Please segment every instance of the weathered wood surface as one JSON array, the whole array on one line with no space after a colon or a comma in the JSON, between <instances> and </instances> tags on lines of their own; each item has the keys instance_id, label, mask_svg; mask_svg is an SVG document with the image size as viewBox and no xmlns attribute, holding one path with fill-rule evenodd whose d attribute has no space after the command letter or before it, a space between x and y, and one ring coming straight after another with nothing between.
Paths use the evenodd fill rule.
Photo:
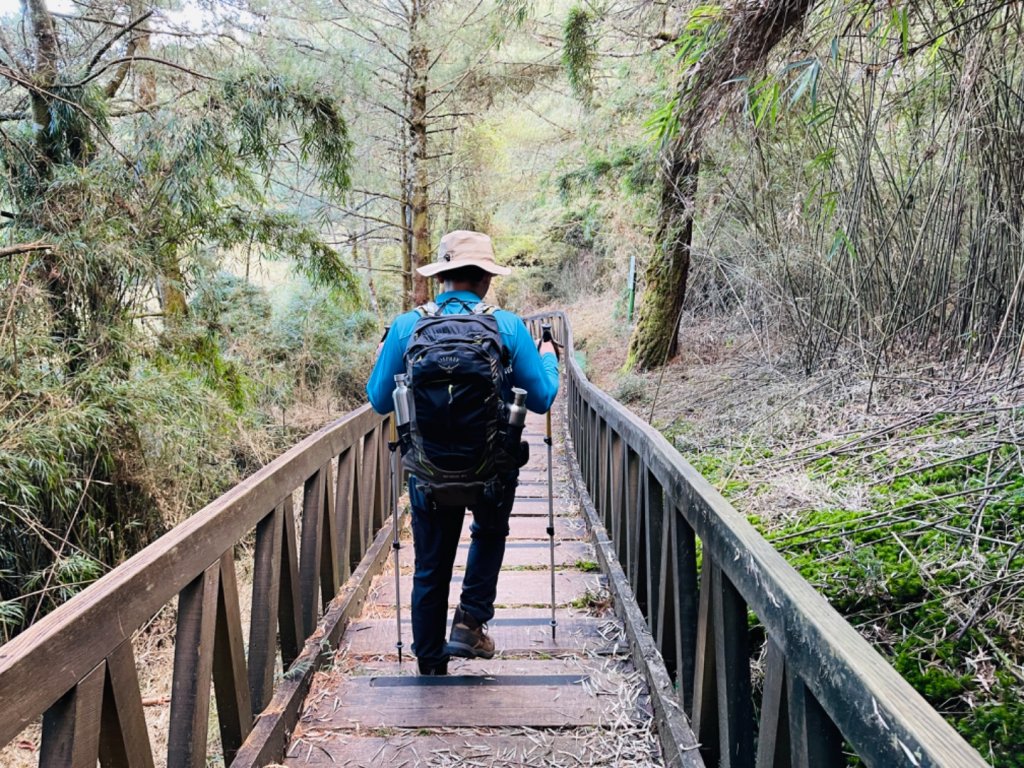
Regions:
<instances>
[{"instance_id":1,"label":"weathered wood surface","mask_svg":"<svg viewBox=\"0 0 1024 768\"><path fill-rule=\"evenodd\" d=\"M551 727L558 728L608 725L614 720L617 697L610 694L624 683L621 674L610 673L597 663L579 661L542 661L522 660L451 664L450 676L437 678L409 674L397 676L384 669L380 675L369 674L340 676L333 692L321 691L311 696L303 716L306 728L331 729L487 727Z\"/></svg>"},{"instance_id":2,"label":"weathered wood surface","mask_svg":"<svg viewBox=\"0 0 1024 768\"><path fill-rule=\"evenodd\" d=\"M503 569L509 569L534 566L548 561L549 544L547 540L540 541L532 540L511 540L506 542L505 556L502 564ZM594 548L587 542L576 540L555 541L555 559L556 567L572 565L588 565L595 562ZM414 561L414 552L411 540L404 542L400 556L402 567L411 571ZM459 545L456 556L455 567L464 569L468 555L469 543L465 542Z\"/></svg>"},{"instance_id":3,"label":"weathered wood surface","mask_svg":"<svg viewBox=\"0 0 1024 768\"><path fill-rule=\"evenodd\" d=\"M692 711L707 763L731 767L753 765L754 730L746 615L753 611L784 660L786 682L773 679L769 706L786 706L793 764L806 765L835 758L840 735L868 765L980 768L987 763L955 731L785 559L653 428L589 382L573 357L571 330L562 314L550 316L567 347L566 401L572 450L592 523L608 540L598 547L599 560L621 564L626 588L633 592L648 630L631 636L641 658L649 658L640 646L659 650L668 665L647 670L664 733L672 730L671 711ZM699 539L704 566L713 565L698 582L695 577L695 541ZM762 720L778 733L780 712L762 713ZM762 754L765 761L782 750L766 744ZM668 670L676 679L658 682ZM781 685L788 695L777 695Z\"/></svg>"},{"instance_id":4,"label":"weathered wood surface","mask_svg":"<svg viewBox=\"0 0 1024 768\"><path fill-rule=\"evenodd\" d=\"M550 603L550 572L545 570L504 571L499 579L495 606L519 606L544 605ZM564 606L583 599L589 594L598 594L604 587L603 579L597 573L586 573L570 568L555 571L556 604ZM379 581L372 591L369 598L371 602L386 606L395 604L395 587L393 578ZM449 605L453 607L458 605L463 576L460 571L453 574L449 596ZM403 607L409 607L412 584L412 574L401 576L401 594Z\"/></svg>"},{"instance_id":5,"label":"weathered wood surface","mask_svg":"<svg viewBox=\"0 0 1024 768\"><path fill-rule=\"evenodd\" d=\"M286 765L428 765L433 757L486 755L488 765L502 766L501 754L516 766L544 764L544 760L578 755L581 765L615 764L601 749L580 748L581 743L607 741L610 730L635 721L650 722L649 701L637 686L635 671L625 654L629 645L621 621L566 607L571 602L607 609L605 576L592 570L596 555L592 545L582 540L587 531L566 483L569 474L562 452L556 452L555 531L557 630L553 639L551 629L546 466L527 472L544 483L524 486L532 495L518 498L510 521L511 532L498 585L496 613L488 628L499 652L494 660L450 660L448 678L418 677L415 661L408 656L412 638L409 616L413 543L406 539L401 552L402 633L407 656L399 665L396 648L394 572L389 568L376 579L367 602L367 615L351 623L342 639L334 670L318 675L287 755ZM471 516L467 515L450 592L450 605L457 605L468 547ZM488 728L468 744L451 729ZM386 742L363 737L367 729L387 728L391 734ZM553 753L553 733L574 747ZM531 463L546 457L546 445L535 443ZM535 433L545 425L532 416L527 431ZM534 736L523 738L521 728L539 729Z\"/></svg>"},{"instance_id":6,"label":"weathered wood surface","mask_svg":"<svg viewBox=\"0 0 1024 768\"><path fill-rule=\"evenodd\" d=\"M489 625L489 632L503 656L543 653L561 654L566 653L591 652L601 654L623 651L621 623L613 620L563 614L559 616L556 637L551 639L550 610L530 608L499 608ZM395 654L395 622L393 618L359 620L353 623L346 634L347 654L354 656L361 655L374 656ZM411 637L411 625L407 612L403 612L403 637Z\"/></svg>"},{"instance_id":7,"label":"weathered wood surface","mask_svg":"<svg viewBox=\"0 0 1024 768\"><path fill-rule=\"evenodd\" d=\"M509 522L510 533L508 541L525 540L547 540L547 516L511 516ZM562 541L569 540L582 540L586 538L586 527L582 520L578 518L557 517L554 521L555 535L556 540ZM463 531L463 537L468 539L469 528L472 518L468 516Z\"/></svg>"},{"instance_id":8,"label":"weathered wood surface","mask_svg":"<svg viewBox=\"0 0 1024 768\"><path fill-rule=\"evenodd\" d=\"M387 467L385 421L366 406L321 429L204 508L0 649L0 745L9 741L34 719L43 719L40 759L42 765L96 765L96 754L104 765L153 766L154 757L144 713L132 643L134 635L177 596L177 610L167 765L207 765L209 721L215 700L220 737L215 750L228 764L244 742L249 745L255 717L272 700L278 653L288 668L317 629L319 619L351 568L348 559L360 564L389 508L383 467ZM243 628L235 565L237 544L254 533L252 622ZM262 714L256 731L277 733L276 746L263 751L271 761L283 753L285 731L291 728L286 706ZM301 540L297 539L292 494L303 488ZM313 668L328 656L318 645L307 675L293 675L286 680L307 684ZM370 583L367 574L357 607Z\"/></svg>"},{"instance_id":9,"label":"weathered wood surface","mask_svg":"<svg viewBox=\"0 0 1024 768\"><path fill-rule=\"evenodd\" d=\"M390 735L386 737L360 736L350 733L341 740L334 734L309 730L293 744L286 761L287 765L305 768L377 768L381 766L400 766L407 768L430 765L481 764L491 768L518 768L541 765L556 759L575 759L576 764L585 765L588 755L601 747L599 732L590 737L551 735L540 733L512 736L481 735L474 732L447 731L442 735L417 735L413 732Z\"/></svg>"}]
</instances>

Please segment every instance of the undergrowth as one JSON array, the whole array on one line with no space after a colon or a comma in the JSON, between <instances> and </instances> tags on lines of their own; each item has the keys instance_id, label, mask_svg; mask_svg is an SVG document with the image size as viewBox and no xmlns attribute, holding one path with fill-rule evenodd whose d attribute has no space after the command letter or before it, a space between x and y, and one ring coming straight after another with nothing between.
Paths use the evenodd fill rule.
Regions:
<instances>
[{"instance_id":1,"label":"undergrowth","mask_svg":"<svg viewBox=\"0 0 1024 768\"><path fill-rule=\"evenodd\" d=\"M1024 424L1024 407L965 407L915 415L833 437L785 446L787 438L743 437L687 455L699 471L742 511L791 564L887 657L891 664L997 768L1024 767L1020 736L1024 726L1021 629L1024 622L1024 476L1020 432ZM809 503L795 511L766 508L764 498L773 496L772 484L807 482ZM690 447L682 424L668 430L666 436Z\"/></svg>"},{"instance_id":2,"label":"undergrowth","mask_svg":"<svg viewBox=\"0 0 1024 768\"><path fill-rule=\"evenodd\" d=\"M209 277L191 301L188 319L155 335L124 330L106 355L97 355L76 368L63 358L45 321L22 318L17 343L0 346L0 582L0 643L4 642L270 460L307 433L360 403L376 335L376 318L352 309L337 294L301 283L280 294L277 308L265 288L222 272Z\"/></svg>"}]
</instances>

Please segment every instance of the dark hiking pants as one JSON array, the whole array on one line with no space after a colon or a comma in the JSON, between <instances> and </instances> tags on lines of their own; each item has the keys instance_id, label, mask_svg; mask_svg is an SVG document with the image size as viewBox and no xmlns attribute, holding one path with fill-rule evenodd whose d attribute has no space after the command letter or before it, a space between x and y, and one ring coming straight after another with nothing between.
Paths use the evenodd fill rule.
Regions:
<instances>
[{"instance_id":1,"label":"dark hiking pants","mask_svg":"<svg viewBox=\"0 0 1024 768\"><path fill-rule=\"evenodd\" d=\"M465 517L466 508L431 505L412 477L409 483L415 558L411 613L414 651L421 667L438 665L446 661L445 645L448 613L448 598L454 562ZM500 495L472 507L471 539L460 599L463 609L484 624L493 618L497 584L509 531L508 522L514 499L518 472L504 479Z\"/></svg>"}]
</instances>

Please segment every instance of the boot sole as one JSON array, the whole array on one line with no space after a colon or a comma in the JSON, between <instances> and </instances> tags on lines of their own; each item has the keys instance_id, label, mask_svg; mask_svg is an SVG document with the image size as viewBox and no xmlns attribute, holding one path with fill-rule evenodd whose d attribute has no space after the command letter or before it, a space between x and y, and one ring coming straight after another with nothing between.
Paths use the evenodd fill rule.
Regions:
<instances>
[{"instance_id":1,"label":"boot sole","mask_svg":"<svg viewBox=\"0 0 1024 768\"><path fill-rule=\"evenodd\" d=\"M462 658L478 658L491 659L494 655L494 651L488 652L478 650L471 646L457 642L450 642L446 644L446 650L449 655Z\"/></svg>"}]
</instances>

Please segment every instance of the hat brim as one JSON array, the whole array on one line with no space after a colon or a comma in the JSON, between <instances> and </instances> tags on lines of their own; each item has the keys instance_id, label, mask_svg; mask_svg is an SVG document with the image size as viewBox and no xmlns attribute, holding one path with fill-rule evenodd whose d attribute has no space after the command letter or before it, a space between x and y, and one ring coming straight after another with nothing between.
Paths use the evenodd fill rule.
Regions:
<instances>
[{"instance_id":1,"label":"hat brim","mask_svg":"<svg viewBox=\"0 0 1024 768\"><path fill-rule=\"evenodd\" d=\"M416 268L417 273L423 276L430 276L464 267L475 266L492 275L505 276L512 274L512 269L498 265L494 261L471 259L460 259L452 262L435 262Z\"/></svg>"}]
</instances>

